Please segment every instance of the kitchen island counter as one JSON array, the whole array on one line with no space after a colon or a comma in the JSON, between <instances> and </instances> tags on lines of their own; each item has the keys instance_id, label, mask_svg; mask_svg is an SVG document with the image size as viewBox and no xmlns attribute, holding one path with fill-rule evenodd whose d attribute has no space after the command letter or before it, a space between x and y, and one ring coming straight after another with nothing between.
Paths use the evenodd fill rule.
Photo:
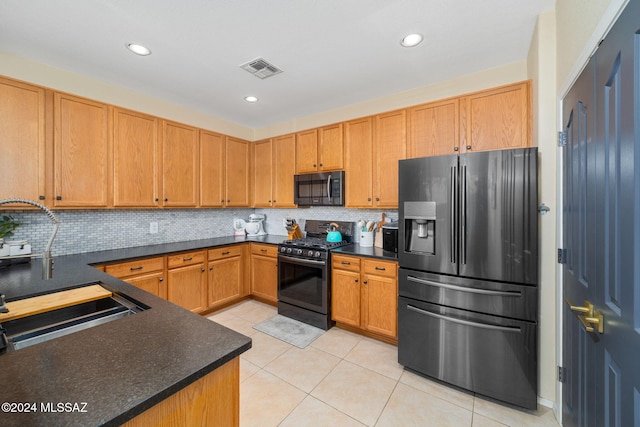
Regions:
<instances>
[{"instance_id":1,"label":"kitchen island counter","mask_svg":"<svg viewBox=\"0 0 640 427\"><path fill-rule=\"evenodd\" d=\"M150 308L137 314L15 351L10 350L0 356L0 371L4 381L0 391L0 404L5 403L0 414L0 424L4 426L46 425L55 426L119 425L131 419L242 354L251 348L251 339L91 267L95 264L245 242L278 243L287 238L283 236L265 236L257 238L227 237L54 257L53 279L41 280L41 260L0 269L0 289L9 301L97 282L110 291L126 296Z\"/></svg>"}]
</instances>

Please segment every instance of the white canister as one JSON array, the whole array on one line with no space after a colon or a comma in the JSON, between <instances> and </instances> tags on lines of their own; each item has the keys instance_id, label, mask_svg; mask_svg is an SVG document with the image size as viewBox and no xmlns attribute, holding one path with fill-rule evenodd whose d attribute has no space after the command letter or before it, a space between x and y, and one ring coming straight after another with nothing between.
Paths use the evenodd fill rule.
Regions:
<instances>
[{"instance_id":1,"label":"white canister","mask_svg":"<svg viewBox=\"0 0 640 427\"><path fill-rule=\"evenodd\" d=\"M0 239L0 257L9 256L10 254L10 247L8 243L4 242L4 240L2 239Z\"/></svg>"},{"instance_id":2,"label":"white canister","mask_svg":"<svg viewBox=\"0 0 640 427\"><path fill-rule=\"evenodd\" d=\"M373 247L374 241L374 233L375 232L372 231L368 232L361 232L360 235L359 245L362 247Z\"/></svg>"},{"instance_id":3,"label":"white canister","mask_svg":"<svg viewBox=\"0 0 640 427\"><path fill-rule=\"evenodd\" d=\"M5 244L9 246L10 250L10 255L12 256L23 255L27 255L31 254L31 245L25 239L20 241L6 241Z\"/></svg>"}]
</instances>

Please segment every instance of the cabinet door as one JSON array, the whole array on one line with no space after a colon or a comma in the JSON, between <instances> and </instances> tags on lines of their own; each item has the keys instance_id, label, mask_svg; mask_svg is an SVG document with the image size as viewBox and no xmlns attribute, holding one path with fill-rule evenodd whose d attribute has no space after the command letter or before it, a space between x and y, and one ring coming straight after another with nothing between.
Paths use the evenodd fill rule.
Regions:
<instances>
[{"instance_id":1,"label":"cabinet door","mask_svg":"<svg viewBox=\"0 0 640 427\"><path fill-rule=\"evenodd\" d=\"M198 130L192 127L163 120L162 159L163 205L169 207L196 207L198 200L198 157L199 153L198 146Z\"/></svg>"},{"instance_id":2,"label":"cabinet door","mask_svg":"<svg viewBox=\"0 0 640 427\"><path fill-rule=\"evenodd\" d=\"M345 123L345 181L345 207L372 207L373 158L372 149L373 142L372 119L369 117L362 119L356 120Z\"/></svg>"},{"instance_id":3,"label":"cabinet door","mask_svg":"<svg viewBox=\"0 0 640 427\"><path fill-rule=\"evenodd\" d=\"M272 197L272 184L273 168L272 145L271 139L260 141L254 143L253 158L253 203L255 207L271 207L273 202Z\"/></svg>"},{"instance_id":4,"label":"cabinet door","mask_svg":"<svg viewBox=\"0 0 640 427\"><path fill-rule=\"evenodd\" d=\"M139 275L123 279L124 281L155 295L166 299L166 289L164 280L164 276L163 272L154 272L154 273Z\"/></svg>"},{"instance_id":5,"label":"cabinet door","mask_svg":"<svg viewBox=\"0 0 640 427\"><path fill-rule=\"evenodd\" d=\"M249 182L250 178L250 142L230 137L226 137L225 165L225 173L226 199L225 206L230 207L248 207L250 204Z\"/></svg>"},{"instance_id":6,"label":"cabinet door","mask_svg":"<svg viewBox=\"0 0 640 427\"><path fill-rule=\"evenodd\" d=\"M318 167L317 165L318 155L317 156L318 142L317 129L313 129L305 131L296 134L296 151L295 155L296 161L296 173L300 174L316 172Z\"/></svg>"},{"instance_id":7,"label":"cabinet door","mask_svg":"<svg viewBox=\"0 0 640 427\"><path fill-rule=\"evenodd\" d=\"M200 207L220 207L224 206L224 191L225 163L224 159L225 147L225 139L224 135L214 133L200 130Z\"/></svg>"},{"instance_id":8,"label":"cabinet door","mask_svg":"<svg viewBox=\"0 0 640 427\"><path fill-rule=\"evenodd\" d=\"M454 154L459 150L459 102L457 98L416 106L408 110L408 158Z\"/></svg>"},{"instance_id":9,"label":"cabinet door","mask_svg":"<svg viewBox=\"0 0 640 427\"><path fill-rule=\"evenodd\" d=\"M275 303L277 302L277 258L252 255L251 260L251 294Z\"/></svg>"},{"instance_id":10,"label":"cabinet door","mask_svg":"<svg viewBox=\"0 0 640 427\"><path fill-rule=\"evenodd\" d=\"M109 109L107 105L60 93L54 93L54 193L55 197L54 206L59 207L106 207L108 203L110 137L109 132Z\"/></svg>"},{"instance_id":11,"label":"cabinet door","mask_svg":"<svg viewBox=\"0 0 640 427\"><path fill-rule=\"evenodd\" d=\"M44 201L45 195L45 90L41 88L21 83L8 79L0 78L0 145L2 152L0 159L0 199L15 198ZM26 205L15 205L22 208ZM10 205L2 205L4 209Z\"/></svg>"},{"instance_id":12,"label":"cabinet door","mask_svg":"<svg viewBox=\"0 0 640 427\"><path fill-rule=\"evenodd\" d=\"M193 312L199 312L205 310L207 297L206 292L206 277L204 264L194 264L168 270L167 285L167 299L176 304Z\"/></svg>"},{"instance_id":13,"label":"cabinet door","mask_svg":"<svg viewBox=\"0 0 640 427\"><path fill-rule=\"evenodd\" d=\"M318 130L318 170L325 171L342 170L344 166L343 125L340 123L334 125L323 127Z\"/></svg>"},{"instance_id":14,"label":"cabinet door","mask_svg":"<svg viewBox=\"0 0 640 427\"><path fill-rule=\"evenodd\" d=\"M357 272L334 269L332 271L332 319L338 322L358 327L360 326L361 316L361 292L360 273Z\"/></svg>"},{"instance_id":15,"label":"cabinet door","mask_svg":"<svg viewBox=\"0 0 640 427\"><path fill-rule=\"evenodd\" d=\"M363 276L362 301L363 312L362 315L362 324L364 329L394 338L397 338L397 279L394 278L365 274Z\"/></svg>"},{"instance_id":16,"label":"cabinet door","mask_svg":"<svg viewBox=\"0 0 640 427\"><path fill-rule=\"evenodd\" d=\"M242 259L240 256L212 261L208 262L208 307L222 304L242 297L242 280L243 272Z\"/></svg>"},{"instance_id":17,"label":"cabinet door","mask_svg":"<svg viewBox=\"0 0 640 427\"><path fill-rule=\"evenodd\" d=\"M480 151L526 147L531 145L531 112L530 81L479 92L462 98L460 107L461 111L461 152L472 151Z\"/></svg>"},{"instance_id":18,"label":"cabinet door","mask_svg":"<svg viewBox=\"0 0 640 427\"><path fill-rule=\"evenodd\" d=\"M295 166L296 140L295 135L291 134L273 139L273 159L274 171L273 190L272 194L274 207L295 207L294 200L294 184Z\"/></svg>"},{"instance_id":19,"label":"cabinet door","mask_svg":"<svg viewBox=\"0 0 640 427\"><path fill-rule=\"evenodd\" d=\"M158 118L120 109L114 107L113 124L114 182L113 203L115 207L154 207L158 205Z\"/></svg>"},{"instance_id":20,"label":"cabinet door","mask_svg":"<svg viewBox=\"0 0 640 427\"><path fill-rule=\"evenodd\" d=\"M373 194L375 198L374 206L382 208L398 208L398 161L406 158L406 110L397 111L376 116L375 135L375 154L374 189Z\"/></svg>"}]
</instances>

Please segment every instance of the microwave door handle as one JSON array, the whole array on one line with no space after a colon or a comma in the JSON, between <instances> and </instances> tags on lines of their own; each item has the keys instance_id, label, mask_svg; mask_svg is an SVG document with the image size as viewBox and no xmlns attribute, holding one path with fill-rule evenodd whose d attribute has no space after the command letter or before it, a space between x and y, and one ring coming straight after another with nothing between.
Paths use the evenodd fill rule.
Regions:
<instances>
[{"instance_id":1,"label":"microwave door handle","mask_svg":"<svg viewBox=\"0 0 640 427\"><path fill-rule=\"evenodd\" d=\"M331 200L331 179L332 179L331 175L329 175L327 181L327 194L328 200Z\"/></svg>"}]
</instances>

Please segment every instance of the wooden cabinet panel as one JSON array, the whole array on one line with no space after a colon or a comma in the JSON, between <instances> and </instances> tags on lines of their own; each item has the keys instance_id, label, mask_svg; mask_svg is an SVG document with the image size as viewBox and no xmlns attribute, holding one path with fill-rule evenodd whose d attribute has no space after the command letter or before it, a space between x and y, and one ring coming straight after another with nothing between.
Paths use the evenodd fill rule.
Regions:
<instances>
[{"instance_id":1,"label":"wooden cabinet panel","mask_svg":"<svg viewBox=\"0 0 640 427\"><path fill-rule=\"evenodd\" d=\"M225 173L226 199L225 206L230 207L248 207L250 203L250 142L230 137L226 137L225 164Z\"/></svg>"},{"instance_id":2,"label":"wooden cabinet panel","mask_svg":"<svg viewBox=\"0 0 640 427\"><path fill-rule=\"evenodd\" d=\"M344 124L345 133L345 207L373 207L372 194L373 172L373 134L372 117L351 121Z\"/></svg>"},{"instance_id":3,"label":"wooden cabinet panel","mask_svg":"<svg viewBox=\"0 0 640 427\"><path fill-rule=\"evenodd\" d=\"M193 312L200 312L206 309L207 298L206 283L207 278L205 272L204 263L200 263L169 269L167 275L167 299L176 304Z\"/></svg>"},{"instance_id":4,"label":"wooden cabinet panel","mask_svg":"<svg viewBox=\"0 0 640 427\"><path fill-rule=\"evenodd\" d=\"M363 274L363 291L362 295L363 301L362 325L369 331L392 337L397 337L397 282L396 278L385 277L369 274Z\"/></svg>"},{"instance_id":5,"label":"wooden cabinet panel","mask_svg":"<svg viewBox=\"0 0 640 427\"><path fill-rule=\"evenodd\" d=\"M361 326L360 319L361 321L361 292L360 273L356 272L336 269L332 269L332 319L336 321L357 327Z\"/></svg>"},{"instance_id":6,"label":"wooden cabinet panel","mask_svg":"<svg viewBox=\"0 0 640 427\"><path fill-rule=\"evenodd\" d=\"M162 271L151 273L138 275L123 279L125 281L135 286L155 295L166 299L166 288L164 278L164 273Z\"/></svg>"},{"instance_id":7,"label":"wooden cabinet panel","mask_svg":"<svg viewBox=\"0 0 640 427\"><path fill-rule=\"evenodd\" d=\"M241 256L243 252L244 245L240 244L239 245L227 246L211 249L208 250L208 259L211 260L221 259L230 257Z\"/></svg>"},{"instance_id":8,"label":"wooden cabinet panel","mask_svg":"<svg viewBox=\"0 0 640 427\"><path fill-rule=\"evenodd\" d=\"M457 98L425 104L410 108L408 112L408 158L454 154L459 150L459 101Z\"/></svg>"},{"instance_id":9,"label":"wooden cabinet panel","mask_svg":"<svg viewBox=\"0 0 640 427\"><path fill-rule=\"evenodd\" d=\"M335 254L332 257L332 262L333 268L357 272L360 273L360 258Z\"/></svg>"},{"instance_id":10,"label":"wooden cabinet panel","mask_svg":"<svg viewBox=\"0 0 640 427\"><path fill-rule=\"evenodd\" d=\"M275 207L295 207L294 200L294 178L296 166L295 160L296 158L296 136L293 134L280 137L274 138L272 142L273 166L272 205Z\"/></svg>"},{"instance_id":11,"label":"wooden cabinet panel","mask_svg":"<svg viewBox=\"0 0 640 427\"><path fill-rule=\"evenodd\" d=\"M188 126L163 120L162 147L162 174L163 196L163 206L170 207L196 207L198 203L199 157L198 130Z\"/></svg>"},{"instance_id":12,"label":"wooden cabinet panel","mask_svg":"<svg viewBox=\"0 0 640 427\"><path fill-rule=\"evenodd\" d=\"M272 182L273 170L272 141L270 139L254 143L253 158L253 205L256 207L271 207L273 203L272 196L272 191L273 187Z\"/></svg>"},{"instance_id":13,"label":"wooden cabinet panel","mask_svg":"<svg viewBox=\"0 0 640 427\"><path fill-rule=\"evenodd\" d=\"M111 147L109 109L107 105L61 93L54 93L54 207L105 207L109 205L110 159Z\"/></svg>"},{"instance_id":14,"label":"wooden cabinet panel","mask_svg":"<svg viewBox=\"0 0 640 427\"><path fill-rule=\"evenodd\" d=\"M318 171L325 171L342 170L344 166L343 127L341 122L337 124L323 127L318 129Z\"/></svg>"},{"instance_id":15,"label":"wooden cabinet panel","mask_svg":"<svg viewBox=\"0 0 640 427\"><path fill-rule=\"evenodd\" d=\"M317 146L318 142L317 129L312 129L305 131L296 133L296 151L295 155L296 161L296 173L299 174L317 172Z\"/></svg>"},{"instance_id":16,"label":"wooden cabinet panel","mask_svg":"<svg viewBox=\"0 0 640 427\"><path fill-rule=\"evenodd\" d=\"M105 266L105 272L115 277L120 278L142 274L146 274L150 272L158 271L162 271L164 267L164 257L156 257L154 258L149 258L136 260L113 264L109 264Z\"/></svg>"},{"instance_id":17,"label":"wooden cabinet panel","mask_svg":"<svg viewBox=\"0 0 640 427\"><path fill-rule=\"evenodd\" d=\"M251 243L251 294L272 303L277 303L277 248L274 256L273 247L275 246L269 245Z\"/></svg>"},{"instance_id":18,"label":"wooden cabinet panel","mask_svg":"<svg viewBox=\"0 0 640 427\"><path fill-rule=\"evenodd\" d=\"M224 206L225 194L225 136L223 135L201 130L200 135L200 206L205 207L220 207Z\"/></svg>"},{"instance_id":19,"label":"wooden cabinet panel","mask_svg":"<svg viewBox=\"0 0 640 427\"><path fill-rule=\"evenodd\" d=\"M241 256L234 256L232 257L209 261L208 266L208 307L219 305L235 300L241 297L243 292L243 261Z\"/></svg>"},{"instance_id":20,"label":"wooden cabinet panel","mask_svg":"<svg viewBox=\"0 0 640 427\"><path fill-rule=\"evenodd\" d=\"M205 251L195 251L193 252L189 252L179 253L167 256L167 262L168 268L180 267L181 266L196 264L203 264L205 260Z\"/></svg>"},{"instance_id":21,"label":"wooden cabinet panel","mask_svg":"<svg viewBox=\"0 0 640 427\"><path fill-rule=\"evenodd\" d=\"M406 109L375 116L375 142L374 146L375 154L374 187L373 193L374 197L374 206L380 208L398 208L398 161L406 158Z\"/></svg>"},{"instance_id":22,"label":"wooden cabinet panel","mask_svg":"<svg viewBox=\"0 0 640 427\"><path fill-rule=\"evenodd\" d=\"M117 108L114 108L113 121L114 184L113 203L114 207L153 207L158 206L158 130L159 118Z\"/></svg>"},{"instance_id":23,"label":"wooden cabinet panel","mask_svg":"<svg viewBox=\"0 0 640 427\"><path fill-rule=\"evenodd\" d=\"M367 274L371 274L379 276L392 277L397 277L397 271L398 265L396 262L384 261L376 259L371 258L367 259L363 259L363 266L362 271Z\"/></svg>"},{"instance_id":24,"label":"wooden cabinet panel","mask_svg":"<svg viewBox=\"0 0 640 427\"><path fill-rule=\"evenodd\" d=\"M45 195L45 89L25 84L8 79L0 78L0 144L2 151L0 158L0 199L15 198L44 201ZM15 205L24 210L26 205ZM2 205L3 209L11 205Z\"/></svg>"},{"instance_id":25,"label":"wooden cabinet panel","mask_svg":"<svg viewBox=\"0 0 640 427\"><path fill-rule=\"evenodd\" d=\"M461 152L527 147L531 145L531 108L530 81L501 87L468 95L461 99Z\"/></svg>"}]
</instances>

